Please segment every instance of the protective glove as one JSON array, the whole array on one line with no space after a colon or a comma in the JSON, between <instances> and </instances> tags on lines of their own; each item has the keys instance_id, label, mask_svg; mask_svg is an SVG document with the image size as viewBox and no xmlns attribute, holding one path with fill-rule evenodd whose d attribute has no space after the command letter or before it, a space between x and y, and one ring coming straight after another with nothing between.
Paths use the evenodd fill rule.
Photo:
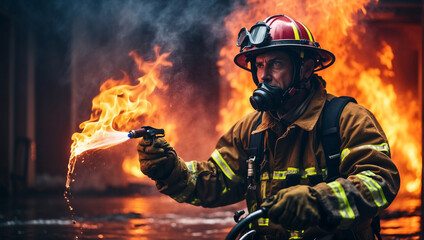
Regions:
<instances>
[{"instance_id":1,"label":"protective glove","mask_svg":"<svg viewBox=\"0 0 424 240\"><path fill-rule=\"evenodd\" d=\"M158 138L153 141L148 139L141 138L137 147L137 150L139 155L140 169L143 173L149 177L154 180L161 180L167 178L171 173L173 169L178 158L175 151L164 138Z\"/></svg>"},{"instance_id":2,"label":"protective glove","mask_svg":"<svg viewBox=\"0 0 424 240\"><path fill-rule=\"evenodd\" d=\"M321 217L320 207L316 196L317 194L315 190L309 186L302 185L295 186L280 190L278 193L263 203L261 206L269 208L268 212L268 216L272 222L282 225L285 229L292 230L304 230L311 226L315 226L319 224Z\"/></svg>"}]
</instances>

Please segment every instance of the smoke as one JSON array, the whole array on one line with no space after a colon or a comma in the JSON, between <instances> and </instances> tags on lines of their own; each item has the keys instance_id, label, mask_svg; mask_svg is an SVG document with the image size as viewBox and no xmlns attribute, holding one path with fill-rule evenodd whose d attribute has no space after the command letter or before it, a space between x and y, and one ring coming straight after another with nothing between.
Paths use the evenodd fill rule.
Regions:
<instances>
[{"instance_id":1,"label":"smoke","mask_svg":"<svg viewBox=\"0 0 424 240\"><path fill-rule=\"evenodd\" d=\"M141 76L133 60L128 53L134 50L147 61L154 58L154 46L161 46L161 52L172 52L168 59L174 65L163 70L161 78L169 86L164 104L168 104L169 112L162 113L172 122L178 122L177 131L179 141L175 147L180 156L187 160L206 160L212 151L217 138L215 127L218 121L219 93L219 76L216 64L221 44L227 40L223 19L231 10L230 4L223 1L202 1L198 0L182 1L107 1L78 1L71 3L67 1L52 1L55 9L61 9L66 20L62 23L71 27L70 69L72 81L72 116L73 132L78 131L78 124L88 119L91 112L91 101L98 93L99 86L108 78L120 79L123 71L127 72L134 80ZM75 187L103 189L108 185L126 184L122 172L111 174L111 169L121 169L122 160L117 153L104 156L100 153L92 153L92 157L85 155L85 163L78 168ZM123 152L135 152L135 148L125 151L129 147L121 146ZM151 125L148 123L140 123L140 125ZM57 30L64 29L59 25ZM119 152L119 148L115 147L114 150Z\"/></svg>"},{"instance_id":2,"label":"smoke","mask_svg":"<svg viewBox=\"0 0 424 240\"><path fill-rule=\"evenodd\" d=\"M27 26L35 35L36 46L43 46L36 50L37 62L47 74L53 65L51 78L37 79L37 84L48 82L52 88L58 86L70 89L70 106L59 105L70 109L70 128L68 140L74 132L80 131L79 124L89 119L91 112L91 101L99 92L99 86L108 79L121 79L125 71L134 80L142 75L133 60L128 54L134 50L147 61L151 60L155 57L153 48L157 46L161 46L161 53L172 52L168 59L174 66L163 69L161 79L169 86L165 97L169 112L163 113L171 121L178 121L177 131L179 141L175 147L184 160L205 160L211 153L218 136L215 130L219 115L219 95L220 88L218 67L216 65L221 47L229 40L224 25L224 18L232 11L237 2L225 0L185 0L179 1L153 0L41 0L37 1L25 0L7 0L0 3L0 8L15 15L14 19L20 19L19 24ZM92 174L93 182L99 180L98 174L103 175L102 171L79 171L76 181ZM88 153L85 157L85 165L89 166L88 162L92 161ZM118 160L114 159L105 165L116 162L116 169L120 168ZM52 59L60 59L60 63L51 64ZM42 139L50 143L52 139ZM60 146L62 150L70 146ZM108 184L108 179L101 183ZM43 58L44 53L50 55ZM140 123L147 126L150 123ZM67 158L60 161L67 162ZM120 181L110 180L115 183Z\"/></svg>"},{"instance_id":3,"label":"smoke","mask_svg":"<svg viewBox=\"0 0 424 240\"><path fill-rule=\"evenodd\" d=\"M175 65L169 71L165 80L172 84L176 81L180 81L179 77L183 75L188 84L184 90L189 93L184 94L178 89L181 95L189 96L198 95L195 88L202 82L217 82L216 76L212 76L214 69L204 65L214 65L218 56L218 44L225 36L225 31L215 26L222 25L222 19L229 10L228 3L216 1L202 1L198 0L173 2L165 1L107 1L75 1L71 4L67 1L52 1L56 7L63 9L64 13L72 24L72 38L71 65L74 99L73 98L74 109L86 109L81 118L76 116L75 125L87 118L87 104L97 93L99 87L104 80L112 77L117 79L122 76L121 71L126 71L136 77L140 75L128 54L131 50L136 50L143 58L148 59L154 57L153 50L154 46L160 46L162 52L172 52L169 60Z\"/></svg>"}]
</instances>

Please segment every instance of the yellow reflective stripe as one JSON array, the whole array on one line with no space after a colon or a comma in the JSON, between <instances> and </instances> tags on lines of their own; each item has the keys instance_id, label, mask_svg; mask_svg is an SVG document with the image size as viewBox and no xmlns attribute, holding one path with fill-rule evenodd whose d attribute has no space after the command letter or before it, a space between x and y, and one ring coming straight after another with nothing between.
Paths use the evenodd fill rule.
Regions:
<instances>
[{"instance_id":1,"label":"yellow reflective stripe","mask_svg":"<svg viewBox=\"0 0 424 240\"><path fill-rule=\"evenodd\" d=\"M323 178L324 182L327 178L328 176L328 171L325 167L324 169L321 169L321 171Z\"/></svg>"},{"instance_id":2,"label":"yellow reflective stripe","mask_svg":"<svg viewBox=\"0 0 424 240\"><path fill-rule=\"evenodd\" d=\"M195 199L188 204L195 205L197 205L195 206L200 205L201 201L201 200L197 198Z\"/></svg>"},{"instance_id":3,"label":"yellow reflective stripe","mask_svg":"<svg viewBox=\"0 0 424 240\"><path fill-rule=\"evenodd\" d=\"M339 182L335 181L332 182L327 184L332 188L332 189L338 199L339 203L339 212L342 218L342 220L339 227L343 228L344 229L348 227L354 221L355 217L355 215L350 205L345 192L342 186Z\"/></svg>"},{"instance_id":4,"label":"yellow reflective stripe","mask_svg":"<svg viewBox=\"0 0 424 240\"><path fill-rule=\"evenodd\" d=\"M309 30L303 23L299 22L304 28L306 30L310 41L313 42L314 40L310 31Z\"/></svg>"},{"instance_id":5,"label":"yellow reflective stripe","mask_svg":"<svg viewBox=\"0 0 424 240\"><path fill-rule=\"evenodd\" d=\"M257 202L253 201L251 207L250 205L249 213L250 213L254 212L257 208Z\"/></svg>"},{"instance_id":6,"label":"yellow reflective stripe","mask_svg":"<svg viewBox=\"0 0 424 240\"><path fill-rule=\"evenodd\" d=\"M288 230L290 234L289 240L296 239L303 239L303 236L304 230Z\"/></svg>"},{"instance_id":7,"label":"yellow reflective stripe","mask_svg":"<svg viewBox=\"0 0 424 240\"><path fill-rule=\"evenodd\" d=\"M341 162L343 162L344 158L349 155L350 151L347 147L346 149L343 150L341 154Z\"/></svg>"},{"instance_id":8,"label":"yellow reflective stripe","mask_svg":"<svg viewBox=\"0 0 424 240\"><path fill-rule=\"evenodd\" d=\"M222 192L221 191L221 196L228 192L228 190L225 186Z\"/></svg>"},{"instance_id":9,"label":"yellow reflective stripe","mask_svg":"<svg viewBox=\"0 0 424 240\"><path fill-rule=\"evenodd\" d=\"M366 186L371 193L374 201L377 207L380 208L379 211L388 205L388 203L381 186L374 180L370 177L375 175L375 174L368 170L360 173L356 175Z\"/></svg>"},{"instance_id":10,"label":"yellow reflective stripe","mask_svg":"<svg viewBox=\"0 0 424 240\"><path fill-rule=\"evenodd\" d=\"M309 168L305 169L306 175L316 175L317 173L314 167Z\"/></svg>"},{"instance_id":11,"label":"yellow reflective stripe","mask_svg":"<svg viewBox=\"0 0 424 240\"><path fill-rule=\"evenodd\" d=\"M343 150L341 154L341 161L343 162L344 159L349 155L351 151L359 149L370 148L382 152L386 152L384 153L388 154L390 150L388 144L386 143L381 143L383 144L373 145L365 145L357 147L351 149L347 148L343 149Z\"/></svg>"},{"instance_id":12,"label":"yellow reflective stripe","mask_svg":"<svg viewBox=\"0 0 424 240\"><path fill-rule=\"evenodd\" d=\"M377 150L377 151L386 152L388 153L389 151L389 147L387 143L381 143L383 144L375 145L365 145L357 147L357 149L370 148Z\"/></svg>"},{"instance_id":13,"label":"yellow reflective stripe","mask_svg":"<svg viewBox=\"0 0 424 240\"><path fill-rule=\"evenodd\" d=\"M272 178L278 180L282 180L286 179L287 175L292 174L301 174L301 178L307 178L308 175L314 175L318 174L315 168L314 167L308 168L304 170L299 170L301 169L289 167L287 170L288 171L274 171L273 174ZM323 178L325 178L327 174L326 171L326 169L323 169L322 172Z\"/></svg>"},{"instance_id":14,"label":"yellow reflective stripe","mask_svg":"<svg viewBox=\"0 0 424 240\"><path fill-rule=\"evenodd\" d=\"M274 171L273 174L273 179L280 180L285 179L286 177L286 175L287 171Z\"/></svg>"},{"instance_id":15,"label":"yellow reflective stripe","mask_svg":"<svg viewBox=\"0 0 424 240\"><path fill-rule=\"evenodd\" d=\"M295 24L296 23L292 21L291 23L295 37L296 40L299 40L300 39L298 30Z\"/></svg>"},{"instance_id":16,"label":"yellow reflective stripe","mask_svg":"<svg viewBox=\"0 0 424 240\"><path fill-rule=\"evenodd\" d=\"M269 173L268 172L264 172L261 177L261 180L269 180Z\"/></svg>"},{"instance_id":17,"label":"yellow reflective stripe","mask_svg":"<svg viewBox=\"0 0 424 240\"><path fill-rule=\"evenodd\" d=\"M269 224L269 218L259 218L258 221L258 226L268 226Z\"/></svg>"},{"instance_id":18,"label":"yellow reflective stripe","mask_svg":"<svg viewBox=\"0 0 424 240\"><path fill-rule=\"evenodd\" d=\"M187 167L188 167L189 171L190 169L191 174L195 174L196 172L196 167L193 161L189 161L191 162L185 162Z\"/></svg>"},{"instance_id":19,"label":"yellow reflective stripe","mask_svg":"<svg viewBox=\"0 0 424 240\"><path fill-rule=\"evenodd\" d=\"M299 169L298 168L294 168L290 167L287 169L287 174L295 174L299 173Z\"/></svg>"},{"instance_id":20,"label":"yellow reflective stripe","mask_svg":"<svg viewBox=\"0 0 424 240\"><path fill-rule=\"evenodd\" d=\"M171 196L174 200L181 203L187 200L192 193L194 191L197 179L196 172L195 164L192 160L192 162L185 162L187 167L191 174L189 176L187 180L186 186L183 191L179 194ZM190 203L195 205L199 203L200 203L200 199L195 199L191 202Z\"/></svg>"},{"instance_id":21,"label":"yellow reflective stripe","mask_svg":"<svg viewBox=\"0 0 424 240\"><path fill-rule=\"evenodd\" d=\"M305 168L307 169L300 171L302 172L302 176L301 177L306 179L307 178L309 177L307 176L316 175L317 175L317 172L315 168L313 167L309 168Z\"/></svg>"},{"instance_id":22,"label":"yellow reflective stripe","mask_svg":"<svg viewBox=\"0 0 424 240\"><path fill-rule=\"evenodd\" d=\"M262 181L261 185L262 197L264 199L266 199L266 188L267 182L266 181Z\"/></svg>"},{"instance_id":23,"label":"yellow reflective stripe","mask_svg":"<svg viewBox=\"0 0 424 240\"><path fill-rule=\"evenodd\" d=\"M376 176L376 174L369 170L365 170L367 171L361 171L363 172L359 173L367 176L372 176L370 177Z\"/></svg>"},{"instance_id":24,"label":"yellow reflective stripe","mask_svg":"<svg viewBox=\"0 0 424 240\"><path fill-rule=\"evenodd\" d=\"M212 153L212 157L227 177L229 179L236 182L240 182L241 180L241 178L234 173L227 163L222 157L218 150L216 150Z\"/></svg>"}]
</instances>

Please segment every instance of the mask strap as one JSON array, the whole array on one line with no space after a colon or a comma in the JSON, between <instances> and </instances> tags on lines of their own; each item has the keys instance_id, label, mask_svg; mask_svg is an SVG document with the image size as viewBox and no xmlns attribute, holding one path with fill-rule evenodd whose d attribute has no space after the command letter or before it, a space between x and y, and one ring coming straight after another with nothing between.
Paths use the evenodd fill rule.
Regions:
<instances>
[{"instance_id":1,"label":"mask strap","mask_svg":"<svg viewBox=\"0 0 424 240\"><path fill-rule=\"evenodd\" d=\"M257 87L259 84L259 80L257 76L256 58L257 57L252 57L252 59L250 61L251 67L251 71L252 77L254 81Z\"/></svg>"}]
</instances>

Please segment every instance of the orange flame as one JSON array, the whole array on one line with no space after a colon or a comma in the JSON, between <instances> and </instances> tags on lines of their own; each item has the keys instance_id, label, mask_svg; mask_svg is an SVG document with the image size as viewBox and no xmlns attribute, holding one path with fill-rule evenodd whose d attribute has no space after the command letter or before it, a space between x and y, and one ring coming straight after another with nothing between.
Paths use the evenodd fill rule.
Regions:
<instances>
[{"instance_id":1,"label":"orange flame","mask_svg":"<svg viewBox=\"0 0 424 240\"><path fill-rule=\"evenodd\" d=\"M70 176L73 173L76 161L78 155L88 150L96 148L106 148L128 140L128 132L132 129L141 127L143 125L159 125L167 132L172 132L175 128L175 124L169 121L165 121L164 115L158 113L166 110L161 108L165 104L160 104L162 96L159 94L167 91L167 85L163 83L159 77L162 67L172 66L172 63L166 60L170 53L159 54L160 48L155 46L155 52L156 60L152 62L145 61L133 51L129 54L134 60L137 65L139 71L144 75L136 80L138 84L132 85L132 80L128 74L124 72L122 80L109 79L102 84L100 88L100 93L92 100L92 113L89 120L80 124L81 132L72 134L73 143L71 147L71 153L68 168L68 177L66 185L68 189L71 181ZM138 160L131 161L127 159L123 164L124 170L128 170L130 174L135 174L140 177L140 173L134 173L133 167L128 165L131 163L138 168ZM175 134L171 134L169 140L173 145L177 141Z\"/></svg>"},{"instance_id":2,"label":"orange flame","mask_svg":"<svg viewBox=\"0 0 424 240\"><path fill-rule=\"evenodd\" d=\"M136 158L134 162L134 158L131 156L125 158L122 164L122 169L123 167L124 172L128 173L133 176L140 178L144 176L142 172L140 170L137 159Z\"/></svg>"},{"instance_id":3,"label":"orange flame","mask_svg":"<svg viewBox=\"0 0 424 240\"><path fill-rule=\"evenodd\" d=\"M359 103L371 110L375 115L385 130L390 142L393 158L400 170L403 181L402 190L411 193L419 193L421 174L421 131L420 110L417 97L397 92L393 85L395 75L392 62L395 56L391 47L385 40L372 46L374 53L372 60L367 59L372 56L360 56L365 53L363 42L377 42L364 40L368 33L364 24L358 22L358 16L367 14L365 7L371 0L348 1L344 0L310 0L300 1L278 0L269 1L261 0L250 0L245 7L240 6L225 19L225 26L232 40L220 50L220 59L217 63L222 80L220 93L222 105L220 112L220 122L216 127L217 131L224 132L244 115L252 111L248 99L255 87L249 73L236 67L233 61L234 56L239 50L234 44L241 26L248 27L270 15L284 13L306 24L321 45L335 54L337 59L335 64L330 69L319 72L328 83L327 90L331 93L339 95L349 95L355 97ZM167 132L175 130L175 124L165 120L164 116L156 113L167 109L160 109L162 96L158 93L167 91L167 86L159 78L161 67L173 65L166 60L169 53L159 55L159 48L155 48L156 62L145 62L134 52L130 53L143 76L137 79L139 84L131 85L131 78L125 72L122 80L109 79L101 86L99 95L93 99L93 112L89 120L79 125L83 132L74 134L68 173L72 174L77 155L92 148L105 147L124 141L127 130L140 127L140 122L147 122L151 125L161 125ZM167 140L174 144L176 134L169 134L172 138ZM130 165L124 162L124 169ZM132 164L138 164L135 159Z\"/></svg>"},{"instance_id":4,"label":"orange flame","mask_svg":"<svg viewBox=\"0 0 424 240\"><path fill-rule=\"evenodd\" d=\"M239 7L226 18L226 28L231 40L220 52L220 59L217 64L220 69L220 76L225 80L222 86L222 96L230 96L230 100L222 98L223 105L220 112L221 121L217 128L218 132L223 132L230 128L235 122L248 112L253 111L248 100L255 88L249 72L236 68L232 60L239 50L235 45L236 38L241 27L250 27L257 21L275 14L285 14L299 20L309 28L318 42L326 49L334 53L337 59L335 64L327 70L320 72L328 83L327 88L328 92L339 95L347 95L355 97L359 103L371 110L385 130L391 146L393 160L400 170L403 184L400 190L415 194L420 192L421 166L421 130L420 107L417 97L397 92L391 81L397 80L391 64L395 56L391 47L387 42L383 41L372 46L376 60L370 60L371 56L361 56L358 52L364 55L365 42L374 42L371 37L366 41L367 31L365 25L359 23L358 16L367 14L365 7L371 0L348 1L344 0L311 0L301 1L279 0L268 1L262 0L250 0L245 7Z\"/></svg>"}]
</instances>

